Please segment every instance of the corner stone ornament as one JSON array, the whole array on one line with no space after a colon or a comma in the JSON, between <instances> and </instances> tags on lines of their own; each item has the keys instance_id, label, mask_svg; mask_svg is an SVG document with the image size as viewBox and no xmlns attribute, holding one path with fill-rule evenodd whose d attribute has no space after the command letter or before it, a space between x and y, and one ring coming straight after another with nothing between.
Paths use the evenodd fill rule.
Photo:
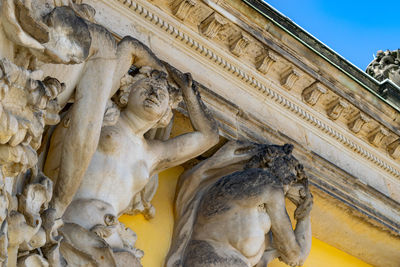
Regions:
<instances>
[{"instance_id":1,"label":"corner stone ornament","mask_svg":"<svg viewBox=\"0 0 400 267\"><path fill-rule=\"evenodd\" d=\"M124 213L143 213L148 219L155 215L150 202L157 188L157 174L161 171L181 164L204 153L219 141L218 128L215 120L201 99L197 84L189 73L184 74L159 59L149 48L133 37L127 36L118 41L106 28L94 22L95 8L80 1L16 0L0 0L0 229L0 266L57 266L139 266L143 252L135 247L137 235L117 220ZM268 263L275 256L292 265L301 264L308 253L310 236L309 217L312 199L302 167L291 154L292 146L268 146L231 141L209 159L205 160L182 176L176 205L180 211L177 222L175 237L183 236L188 230L185 251L175 238L167 264L178 262L187 266L245 266ZM238 226L257 231L254 239L237 243L240 253L232 254L223 242L211 244L205 236L212 225L213 220L227 224L226 232L218 229L219 237L232 235ZM195 131L169 139L174 111L178 107L186 109ZM297 223L295 233L289 226L284 202L285 196L297 205L295 216ZM230 217L232 210L237 210L241 215L235 223ZM202 262L205 253L220 264ZM195 201L203 199L210 204L205 206ZM192 217L186 222L181 221L188 213ZM238 233L241 239L246 238L246 233ZM250 206L241 207L243 200ZM281 225L276 230L270 225ZM255 220L255 214L263 220Z\"/></svg>"},{"instance_id":2,"label":"corner stone ornament","mask_svg":"<svg viewBox=\"0 0 400 267\"><path fill-rule=\"evenodd\" d=\"M304 172L303 167L291 154L293 146L287 144L283 146L265 145L234 141L230 141L212 156L182 174L178 183L175 207L176 217L173 240L167 260L167 267L227 266L266 266L272 259L277 258L291 266L297 266L303 264L311 248L311 233L310 212L312 207L313 199L308 187L308 180ZM285 207L285 197L297 206L294 215L296 226L294 231Z\"/></svg>"},{"instance_id":3,"label":"corner stone ornament","mask_svg":"<svg viewBox=\"0 0 400 267\"><path fill-rule=\"evenodd\" d=\"M384 81L385 79L389 79L399 86L400 86L400 49L396 50L391 50L393 51L388 50L384 51L380 50L377 52L376 57L367 67L366 72L379 81Z\"/></svg>"}]
</instances>

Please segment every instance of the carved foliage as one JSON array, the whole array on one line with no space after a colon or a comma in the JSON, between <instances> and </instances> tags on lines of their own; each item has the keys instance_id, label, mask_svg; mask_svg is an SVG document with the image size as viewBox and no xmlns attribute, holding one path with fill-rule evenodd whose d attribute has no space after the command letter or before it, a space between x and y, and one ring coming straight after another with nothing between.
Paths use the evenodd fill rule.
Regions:
<instances>
[{"instance_id":1,"label":"carved foliage","mask_svg":"<svg viewBox=\"0 0 400 267\"><path fill-rule=\"evenodd\" d=\"M40 147L43 130L46 124L55 124L59 122L58 112L60 108L56 99L57 95L64 89L64 85L60 83L56 79L48 77L42 81L35 79L36 74L18 67L6 59L0 59L0 89L1 93L0 104L0 163L2 166L2 171L5 176L15 176L23 172L36 164L37 160L36 151Z\"/></svg>"},{"instance_id":2,"label":"carved foliage","mask_svg":"<svg viewBox=\"0 0 400 267\"><path fill-rule=\"evenodd\" d=\"M295 83L302 75L300 71L297 68L291 67L281 75L281 79L280 82L283 87L288 90L291 90L293 87Z\"/></svg>"},{"instance_id":3,"label":"carved foliage","mask_svg":"<svg viewBox=\"0 0 400 267\"><path fill-rule=\"evenodd\" d=\"M305 102L311 105L315 105L318 101L321 95L327 93L327 90L321 83L317 82L316 82L311 85L303 90L302 95L303 98Z\"/></svg>"},{"instance_id":4,"label":"carved foliage","mask_svg":"<svg viewBox=\"0 0 400 267\"><path fill-rule=\"evenodd\" d=\"M235 55L239 57L240 56L245 53L245 50L249 44L250 39L244 34L242 33L234 39L230 47L230 51Z\"/></svg>"},{"instance_id":5,"label":"carved foliage","mask_svg":"<svg viewBox=\"0 0 400 267\"><path fill-rule=\"evenodd\" d=\"M222 28L227 22L226 21L223 17L218 14L214 12L211 15L201 22L199 26L201 33L210 38L214 38L219 32Z\"/></svg>"},{"instance_id":6,"label":"carved foliage","mask_svg":"<svg viewBox=\"0 0 400 267\"><path fill-rule=\"evenodd\" d=\"M178 17L179 19L184 20L189 16L193 9L196 5L197 4L196 0L178 0L173 3L172 11L173 10L174 15Z\"/></svg>"}]
</instances>

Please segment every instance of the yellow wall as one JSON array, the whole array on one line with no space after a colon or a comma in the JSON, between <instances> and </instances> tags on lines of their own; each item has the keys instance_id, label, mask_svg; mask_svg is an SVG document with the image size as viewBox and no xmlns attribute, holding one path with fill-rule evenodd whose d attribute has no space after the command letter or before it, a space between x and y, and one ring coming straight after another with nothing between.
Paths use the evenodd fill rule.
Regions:
<instances>
[{"instance_id":1,"label":"yellow wall","mask_svg":"<svg viewBox=\"0 0 400 267\"><path fill-rule=\"evenodd\" d=\"M173 228L173 204L174 195L177 179L184 169L181 167L175 167L161 173L159 177L159 187L154 199L152 202L156 209L156 214L155 218L149 221L145 220L142 215L132 216L123 215L119 220L135 231L138 236L136 246L140 249L144 250L145 254L142 260L143 267L159 267L163 266L163 262L168 250L170 244ZM358 259L327 244L313 237L311 252L304 266L309 267L364 267L371 266ZM288 266L275 259L268 267L279 267Z\"/></svg>"},{"instance_id":2,"label":"yellow wall","mask_svg":"<svg viewBox=\"0 0 400 267\"><path fill-rule=\"evenodd\" d=\"M313 237L312 242L312 248L309 256L303 266L306 267L369 267L372 266L358 259L323 242ZM276 258L268 267L286 267L289 266L281 262Z\"/></svg>"}]
</instances>

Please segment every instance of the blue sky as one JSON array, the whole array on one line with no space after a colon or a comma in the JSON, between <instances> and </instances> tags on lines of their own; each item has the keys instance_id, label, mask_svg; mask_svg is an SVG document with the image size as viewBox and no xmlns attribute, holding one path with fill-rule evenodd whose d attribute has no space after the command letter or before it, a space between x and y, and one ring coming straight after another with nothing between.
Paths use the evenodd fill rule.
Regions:
<instances>
[{"instance_id":1,"label":"blue sky","mask_svg":"<svg viewBox=\"0 0 400 267\"><path fill-rule=\"evenodd\" d=\"M400 0L369 1L347 0L267 0L265 1L321 41L358 67L364 70L378 50L384 50L388 49L392 50L400 48Z\"/></svg>"}]
</instances>

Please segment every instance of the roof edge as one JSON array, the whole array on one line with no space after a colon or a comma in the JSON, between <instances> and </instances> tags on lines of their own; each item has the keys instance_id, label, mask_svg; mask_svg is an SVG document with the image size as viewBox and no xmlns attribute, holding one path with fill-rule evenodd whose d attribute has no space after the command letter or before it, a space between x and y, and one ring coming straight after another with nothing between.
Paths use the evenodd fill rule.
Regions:
<instances>
[{"instance_id":1,"label":"roof edge","mask_svg":"<svg viewBox=\"0 0 400 267\"><path fill-rule=\"evenodd\" d=\"M287 33L330 63L377 97L399 112L400 112L400 87L389 80L385 80L380 82L347 60L342 56L295 23L290 19L268 4L260 0L243 0L247 5L254 9Z\"/></svg>"}]
</instances>

